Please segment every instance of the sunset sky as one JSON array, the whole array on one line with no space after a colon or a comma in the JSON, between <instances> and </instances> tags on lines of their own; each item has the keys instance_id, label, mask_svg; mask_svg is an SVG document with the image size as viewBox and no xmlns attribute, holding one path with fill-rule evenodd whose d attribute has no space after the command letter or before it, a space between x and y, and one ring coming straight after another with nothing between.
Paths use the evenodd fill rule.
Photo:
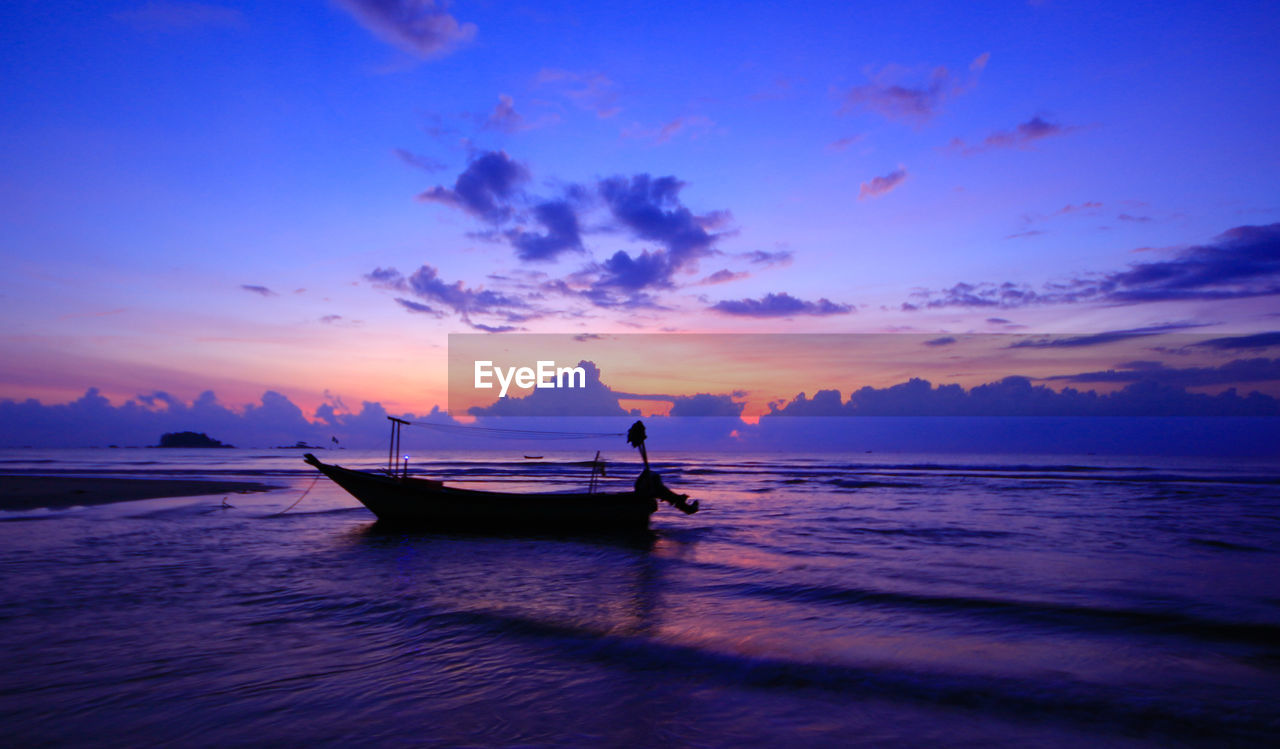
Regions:
<instances>
[{"instance_id":1,"label":"sunset sky","mask_svg":"<svg viewBox=\"0 0 1280 749\"><path fill-rule=\"evenodd\" d=\"M555 333L763 332L1071 333L1148 330L1225 336L1280 330L1280 57L1274 47L1280 12L1272 2L712 3L662 4L352 0L301 2L50 2L9 2L0 7L0 245L7 271L0 279L0 398L67 403L95 386L114 403L160 390L186 402L211 389L224 404L249 404L274 389L310 412L325 402L381 401L388 409L422 412L446 403L446 335L484 331ZM1092 353L1078 371L1114 366ZM1274 356L1280 347L1261 345L1251 356Z\"/></svg>"}]
</instances>

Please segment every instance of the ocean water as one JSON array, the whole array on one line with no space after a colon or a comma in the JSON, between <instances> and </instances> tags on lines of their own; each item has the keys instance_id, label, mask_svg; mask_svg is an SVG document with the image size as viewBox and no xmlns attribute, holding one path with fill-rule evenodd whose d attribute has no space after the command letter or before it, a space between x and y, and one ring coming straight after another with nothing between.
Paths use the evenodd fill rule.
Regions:
<instances>
[{"instance_id":1,"label":"ocean water","mask_svg":"<svg viewBox=\"0 0 1280 749\"><path fill-rule=\"evenodd\" d=\"M312 742L435 745L827 745L1070 746L1265 745L1280 739L1280 466L1273 463L1076 457L894 455L655 456L667 485L701 500L704 511L688 518L663 505L649 535L635 538L485 537L384 529L356 502L302 463L297 451L0 450L0 473L246 478L284 487L265 494L163 499L65 510L0 513L0 732L6 745L303 744ZM442 453L414 463L413 471L470 486L515 490L585 487L592 451L546 451L541 462L506 453ZM637 475L634 454L612 452L609 482L622 488ZM378 466L386 454L331 450L322 457L351 466Z\"/></svg>"}]
</instances>

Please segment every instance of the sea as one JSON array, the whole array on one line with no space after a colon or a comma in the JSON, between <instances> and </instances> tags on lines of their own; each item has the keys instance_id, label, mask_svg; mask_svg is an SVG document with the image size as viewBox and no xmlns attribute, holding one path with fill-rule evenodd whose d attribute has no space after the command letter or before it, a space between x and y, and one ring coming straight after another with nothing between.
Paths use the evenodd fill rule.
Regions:
<instances>
[{"instance_id":1,"label":"sea","mask_svg":"<svg viewBox=\"0 0 1280 749\"><path fill-rule=\"evenodd\" d=\"M667 486L701 501L701 512L689 517L663 505L645 535L598 538L555 534L482 536L389 528L307 465L297 450L27 450L0 450L0 474L242 479L277 484L280 490L0 513L0 739L7 746L271 745L574 746L1264 746L1280 740L1280 465L1276 461L1096 456L889 454L651 455ZM562 442L533 460L511 450L442 452L411 460L410 472L476 488L580 490L589 483L594 449L562 449ZM605 489L626 489L640 470L634 453L607 450ZM385 464L386 453L328 449L321 459L371 470Z\"/></svg>"}]
</instances>

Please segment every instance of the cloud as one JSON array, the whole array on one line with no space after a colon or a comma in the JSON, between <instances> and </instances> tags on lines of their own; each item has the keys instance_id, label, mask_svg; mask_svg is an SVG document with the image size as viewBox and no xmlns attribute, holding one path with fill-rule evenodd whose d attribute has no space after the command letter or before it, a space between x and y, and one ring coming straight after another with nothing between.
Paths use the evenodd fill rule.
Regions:
<instances>
[{"instance_id":1,"label":"cloud","mask_svg":"<svg viewBox=\"0 0 1280 749\"><path fill-rule=\"evenodd\" d=\"M749 277L750 273L743 271L732 271L728 269L721 269L703 278L697 282L697 285L714 285L731 282L744 279Z\"/></svg>"},{"instance_id":2,"label":"cloud","mask_svg":"<svg viewBox=\"0 0 1280 749\"><path fill-rule=\"evenodd\" d=\"M738 254L737 257L744 259L751 263L763 265L767 267L790 265L793 259L793 255L791 251L787 250L782 250L774 252L770 252L761 250L752 251Z\"/></svg>"},{"instance_id":3,"label":"cloud","mask_svg":"<svg viewBox=\"0 0 1280 749\"><path fill-rule=\"evenodd\" d=\"M333 324L341 321L344 318L340 315L334 314L328 314L330 315L325 315L320 318L320 322L326 324Z\"/></svg>"},{"instance_id":4,"label":"cloud","mask_svg":"<svg viewBox=\"0 0 1280 749\"><path fill-rule=\"evenodd\" d=\"M273 291L267 287L259 285L241 284L240 289L266 297L277 296L276 292Z\"/></svg>"},{"instance_id":5,"label":"cloud","mask_svg":"<svg viewBox=\"0 0 1280 749\"><path fill-rule=\"evenodd\" d=\"M958 341L955 337L951 336L942 337L931 339L924 342L924 346L936 347L954 344Z\"/></svg>"},{"instance_id":6,"label":"cloud","mask_svg":"<svg viewBox=\"0 0 1280 749\"><path fill-rule=\"evenodd\" d=\"M432 158L414 153L404 149L397 148L392 150L395 156L405 163L416 168L429 172L439 171L445 168L444 164Z\"/></svg>"},{"instance_id":7,"label":"cloud","mask_svg":"<svg viewBox=\"0 0 1280 749\"><path fill-rule=\"evenodd\" d=\"M1148 223L1154 220L1148 216L1137 216L1126 213L1117 214L1117 219L1123 221L1137 223Z\"/></svg>"},{"instance_id":8,"label":"cloud","mask_svg":"<svg viewBox=\"0 0 1280 749\"><path fill-rule=\"evenodd\" d=\"M1080 128L1052 123L1037 116L1016 126L1013 130L999 130L991 133L978 144L971 145L959 138L954 138L948 146L951 150L970 155L993 149L1028 148L1037 141L1051 137L1064 135L1075 131Z\"/></svg>"},{"instance_id":9,"label":"cloud","mask_svg":"<svg viewBox=\"0 0 1280 749\"><path fill-rule=\"evenodd\" d=\"M239 9L198 2L167 2L157 1L144 4L139 7L112 13L115 19L128 24L141 31L177 32L203 28L242 28L246 21Z\"/></svg>"},{"instance_id":10,"label":"cloud","mask_svg":"<svg viewBox=\"0 0 1280 749\"><path fill-rule=\"evenodd\" d=\"M593 285L597 288L615 287L620 289L636 291L647 288L670 288L674 285L671 278L674 271L667 251L644 251L634 257L623 251L618 251L601 265L602 273Z\"/></svg>"},{"instance_id":11,"label":"cloud","mask_svg":"<svg viewBox=\"0 0 1280 749\"><path fill-rule=\"evenodd\" d=\"M1259 349L1280 346L1280 332L1268 332L1264 333L1242 336L1214 338L1196 343L1192 345L1222 350L1243 349Z\"/></svg>"},{"instance_id":12,"label":"cloud","mask_svg":"<svg viewBox=\"0 0 1280 749\"><path fill-rule=\"evenodd\" d=\"M1023 339L1010 344L1007 348L1013 349L1022 348L1075 348L1109 344L1114 342L1158 335L1176 331L1198 328L1206 325L1199 323L1167 323L1167 324L1073 336L1065 336L1061 335Z\"/></svg>"},{"instance_id":13,"label":"cloud","mask_svg":"<svg viewBox=\"0 0 1280 749\"><path fill-rule=\"evenodd\" d=\"M967 390L958 384L935 385L919 377L885 388L864 387L852 392L846 402L838 390L820 390L810 400L803 392L786 404L771 404L771 413L761 418L761 425L782 417L946 417L950 416L1015 417L1094 417L1253 416L1280 416L1280 400L1257 392L1242 397L1231 388L1217 395L1187 392L1180 384L1168 384L1160 378L1182 370L1165 370L1158 366L1127 370L1110 379L1096 378L1095 382L1128 382L1126 387L1111 393L1084 392L1068 387L1057 391L1045 385L1036 385L1027 377L1011 376ZM1270 381L1280 376L1280 359L1270 365L1258 367L1259 372L1242 372L1221 376L1186 376L1183 384L1201 384L1209 379L1225 383L1249 381L1231 378L1252 375ZM1029 425L1033 431L1045 432L1043 423ZM1071 379L1089 375L1066 375L1061 379Z\"/></svg>"},{"instance_id":14,"label":"cloud","mask_svg":"<svg viewBox=\"0 0 1280 749\"><path fill-rule=\"evenodd\" d=\"M536 233L517 228L506 232L505 236L515 249L519 258L526 261L552 260L565 251L583 252L579 221L574 207L567 201L560 200L540 203L533 208L533 216L543 229L543 233Z\"/></svg>"},{"instance_id":15,"label":"cloud","mask_svg":"<svg viewBox=\"0 0 1280 749\"><path fill-rule=\"evenodd\" d=\"M599 182L599 191L614 218L638 238L659 242L666 248L677 264L707 254L717 237L705 229L722 221L724 215L715 213L699 216L694 214L680 202L679 193L686 184L672 176L654 178L647 174L638 174L631 177L614 177Z\"/></svg>"},{"instance_id":16,"label":"cloud","mask_svg":"<svg viewBox=\"0 0 1280 749\"><path fill-rule=\"evenodd\" d=\"M692 140L714 128L715 124L710 118L700 115L691 115L678 117L657 128L645 128L635 125L623 130L623 136L627 137L650 140L659 145L667 143L679 134L686 133Z\"/></svg>"},{"instance_id":17,"label":"cloud","mask_svg":"<svg viewBox=\"0 0 1280 749\"><path fill-rule=\"evenodd\" d=\"M803 316L825 316L853 313L853 308L849 305L834 303L825 298L821 298L815 302L798 299L782 291L782 293L769 293L759 299L723 300L711 306L712 310L734 316L761 318Z\"/></svg>"},{"instance_id":18,"label":"cloud","mask_svg":"<svg viewBox=\"0 0 1280 749\"><path fill-rule=\"evenodd\" d=\"M498 103L484 120L483 127L488 130L492 130L512 134L554 124L559 122L559 116L552 114L547 114L539 117L532 122L516 111L513 98L506 94L500 94Z\"/></svg>"},{"instance_id":19,"label":"cloud","mask_svg":"<svg viewBox=\"0 0 1280 749\"><path fill-rule=\"evenodd\" d=\"M835 152L842 152L846 150L851 146L864 140L866 134L859 134L840 138L830 143L826 147L828 151Z\"/></svg>"},{"instance_id":20,"label":"cloud","mask_svg":"<svg viewBox=\"0 0 1280 749\"><path fill-rule=\"evenodd\" d=\"M511 200L515 195L517 186L529 178L527 170L520 164L511 159L504 151L485 151L473 157L468 166L458 177L452 189L436 186L420 194L418 200L439 203L456 207L484 221L495 224L503 223L512 216Z\"/></svg>"},{"instance_id":21,"label":"cloud","mask_svg":"<svg viewBox=\"0 0 1280 749\"><path fill-rule=\"evenodd\" d=\"M442 318L444 313L430 306L399 297L397 297L393 300L410 312L430 315L437 318Z\"/></svg>"},{"instance_id":22,"label":"cloud","mask_svg":"<svg viewBox=\"0 0 1280 749\"><path fill-rule=\"evenodd\" d=\"M1035 229L1037 230L1028 230L1011 234L1006 236L1005 239L1010 239L1027 238L1047 234L1044 230Z\"/></svg>"},{"instance_id":23,"label":"cloud","mask_svg":"<svg viewBox=\"0 0 1280 749\"><path fill-rule=\"evenodd\" d=\"M327 444L335 436L341 445L353 449L373 449L381 445L385 454L388 412L380 403L364 401L360 412L348 412L340 398L328 396L330 401L319 406L310 420L284 393L265 391L258 402L234 408L219 401L212 391L204 391L190 404L162 391L141 394L116 407L95 388L89 388L82 397L68 404L45 405L35 400L20 402L0 399L0 421L6 427L0 435L0 446L72 447L117 445L128 446L154 445L165 432L198 431L227 443L243 447L266 447L295 444L299 439L312 444ZM457 441L453 435L424 430L413 437L414 446L446 448ZM435 408L428 415L395 414L410 420L452 424L457 423Z\"/></svg>"},{"instance_id":24,"label":"cloud","mask_svg":"<svg viewBox=\"0 0 1280 749\"><path fill-rule=\"evenodd\" d=\"M1172 260L1131 264L1127 270L1086 276L1059 283L1046 284L1040 291L1012 282L971 284L960 283L948 289L916 292L927 308L960 307L987 307L1010 308L1032 305L1090 302L1115 305L1124 305L1177 300L1221 300L1280 295L1280 223L1263 226L1239 226L1220 234L1213 242L1184 249ZM919 304L909 304L904 309L919 309Z\"/></svg>"},{"instance_id":25,"label":"cloud","mask_svg":"<svg viewBox=\"0 0 1280 749\"><path fill-rule=\"evenodd\" d=\"M385 41L421 58L433 58L445 55L474 38L477 27L470 23L460 23L444 9L445 3L432 0L334 0L338 5L346 10L367 29Z\"/></svg>"},{"instance_id":26,"label":"cloud","mask_svg":"<svg viewBox=\"0 0 1280 749\"><path fill-rule=\"evenodd\" d=\"M940 112L945 102L970 90L974 87L989 58L989 54L983 54L974 60L967 75L954 74L944 66L933 68L922 81L919 73L900 66L889 65L870 75L871 83L853 87L844 93L839 113L843 114L857 110L871 111L887 119L919 125L928 121Z\"/></svg>"},{"instance_id":27,"label":"cloud","mask_svg":"<svg viewBox=\"0 0 1280 749\"><path fill-rule=\"evenodd\" d=\"M1042 379L1049 381L1066 381L1080 383L1118 383L1151 382L1166 386L1185 388L1263 382L1280 382L1280 359L1255 358L1251 359L1238 359L1219 366L1178 368L1167 367L1158 362L1128 362L1117 369L1050 376Z\"/></svg>"},{"instance_id":28,"label":"cloud","mask_svg":"<svg viewBox=\"0 0 1280 749\"><path fill-rule=\"evenodd\" d=\"M599 72L581 73L558 69L543 69L538 74L535 81L537 86L552 88L581 108L593 112L601 119L613 117L622 110L617 103L618 98L614 82Z\"/></svg>"},{"instance_id":29,"label":"cloud","mask_svg":"<svg viewBox=\"0 0 1280 749\"><path fill-rule=\"evenodd\" d=\"M425 301L440 305L459 315L460 319L472 328L488 332L504 332L516 329L508 325L497 326L479 322L472 318L477 315L497 317L504 323L519 323L541 316L542 312L532 308L529 302L518 297L478 287L469 288L461 281L449 283L440 278L436 268L424 264L408 278L393 268L377 268L363 277L380 287L411 294ZM393 300L408 311L440 318L446 314L437 307L396 296Z\"/></svg>"},{"instance_id":30,"label":"cloud","mask_svg":"<svg viewBox=\"0 0 1280 749\"><path fill-rule=\"evenodd\" d=\"M859 200L883 196L895 189L905 181L908 175L906 169L901 167L883 176L878 176L867 182L860 183Z\"/></svg>"}]
</instances>

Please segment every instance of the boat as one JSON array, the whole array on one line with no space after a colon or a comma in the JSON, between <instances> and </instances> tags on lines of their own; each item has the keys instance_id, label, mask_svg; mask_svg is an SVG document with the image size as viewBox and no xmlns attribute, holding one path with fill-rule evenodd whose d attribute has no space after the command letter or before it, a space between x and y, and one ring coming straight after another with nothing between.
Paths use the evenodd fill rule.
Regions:
<instances>
[{"instance_id":1,"label":"boat","mask_svg":"<svg viewBox=\"0 0 1280 749\"><path fill-rule=\"evenodd\" d=\"M523 458L531 460L539 460L544 457L541 455L524 455Z\"/></svg>"},{"instance_id":2,"label":"boat","mask_svg":"<svg viewBox=\"0 0 1280 749\"><path fill-rule=\"evenodd\" d=\"M639 421L628 431L628 440L640 449L645 465L631 492L554 492L512 493L451 487L438 480L409 476L406 469L398 470L391 459L386 472L358 471L323 462L308 452L303 459L354 497L382 522L446 530L489 531L549 530L618 532L648 529L650 516L658 510L658 499L668 503L687 514L697 513L700 504L666 488L658 474L650 470L644 445L644 427ZM393 448L399 444L397 420L393 419Z\"/></svg>"}]
</instances>

